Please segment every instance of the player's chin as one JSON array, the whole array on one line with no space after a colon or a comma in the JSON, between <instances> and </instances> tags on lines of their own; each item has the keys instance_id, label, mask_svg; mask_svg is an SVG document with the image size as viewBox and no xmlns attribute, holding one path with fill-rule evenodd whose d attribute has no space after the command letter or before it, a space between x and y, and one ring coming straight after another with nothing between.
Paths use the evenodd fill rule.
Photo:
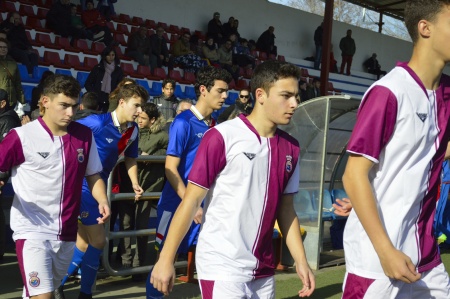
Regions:
<instances>
[{"instance_id":1,"label":"player's chin","mask_svg":"<svg viewBox=\"0 0 450 299\"><path fill-rule=\"evenodd\" d=\"M217 110L221 109L224 103L225 102L219 102L218 104L217 102L217 106L216 104L215 110Z\"/></svg>"}]
</instances>

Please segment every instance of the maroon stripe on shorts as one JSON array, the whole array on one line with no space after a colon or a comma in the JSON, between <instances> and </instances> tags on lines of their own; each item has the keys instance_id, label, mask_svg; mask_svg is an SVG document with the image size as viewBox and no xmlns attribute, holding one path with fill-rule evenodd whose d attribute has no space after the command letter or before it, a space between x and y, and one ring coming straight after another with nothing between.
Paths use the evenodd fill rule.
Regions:
<instances>
[{"instance_id":1,"label":"maroon stripe on shorts","mask_svg":"<svg viewBox=\"0 0 450 299\"><path fill-rule=\"evenodd\" d=\"M213 299L213 293L214 285L214 281L208 280L200 280L199 282L201 291L202 299Z\"/></svg>"},{"instance_id":2,"label":"maroon stripe on shorts","mask_svg":"<svg viewBox=\"0 0 450 299\"><path fill-rule=\"evenodd\" d=\"M29 297L28 285L25 272L24 270L23 253L24 244L26 240L20 239L21 240L16 240L16 253L18 261L19 267L21 274L23 282L26 292L26 296Z\"/></svg>"},{"instance_id":3,"label":"maroon stripe on shorts","mask_svg":"<svg viewBox=\"0 0 450 299\"><path fill-rule=\"evenodd\" d=\"M370 286L375 280L376 279L370 279L358 276L354 274L350 273L348 273L345 283L345 285L343 294L342 299L363 299L367 291Z\"/></svg>"}]
</instances>

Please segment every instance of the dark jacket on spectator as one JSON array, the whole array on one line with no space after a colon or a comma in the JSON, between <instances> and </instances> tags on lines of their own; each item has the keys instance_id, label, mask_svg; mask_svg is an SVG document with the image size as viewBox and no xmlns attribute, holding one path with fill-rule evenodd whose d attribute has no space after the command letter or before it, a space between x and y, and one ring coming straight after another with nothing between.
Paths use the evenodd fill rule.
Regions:
<instances>
[{"instance_id":1,"label":"dark jacket on spectator","mask_svg":"<svg viewBox=\"0 0 450 299\"><path fill-rule=\"evenodd\" d=\"M157 105L158 109L164 117L167 121L168 120L175 117L176 115L176 108L179 102L179 101L173 94L170 98L166 98L164 94L161 95L153 98L152 102L156 105Z\"/></svg>"},{"instance_id":2,"label":"dark jacket on spectator","mask_svg":"<svg viewBox=\"0 0 450 299\"><path fill-rule=\"evenodd\" d=\"M167 42L164 37L159 38L157 34L154 34L150 36L149 41L150 39L150 44L151 54L155 55L156 56L163 55L165 58L169 56L169 51L167 46Z\"/></svg>"},{"instance_id":3,"label":"dark jacket on spectator","mask_svg":"<svg viewBox=\"0 0 450 299\"><path fill-rule=\"evenodd\" d=\"M231 105L224 110L218 117L218 123L221 123L225 121L229 118L231 114L235 109L239 109L241 111L246 114L248 114L251 112L252 108L250 104L249 103L243 104L239 99L236 99L235 104Z\"/></svg>"},{"instance_id":4,"label":"dark jacket on spectator","mask_svg":"<svg viewBox=\"0 0 450 299\"><path fill-rule=\"evenodd\" d=\"M126 52L131 51L137 51L143 54L148 55L150 52L150 40L146 35L143 39L140 34L138 30L130 36L128 40L128 44L126 50Z\"/></svg>"},{"instance_id":5,"label":"dark jacket on spectator","mask_svg":"<svg viewBox=\"0 0 450 299\"><path fill-rule=\"evenodd\" d=\"M98 111L90 109L84 109L82 110L78 110L75 115L74 114L73 120L78 120L86 117L93 114L101 114L102 112L103 111Z\"/></svg>"},{"instance_id":6,"label":"dark jacket on spectator","mask_svg":"<svg viewBox=\"0 0 450 299\"><path fill-rule=\"evenodd\" d=\"M222 23L213 18L208 23L208 29L207 33L209 37L210 36L214 38L215 42L219 42L219 34L223 36L224 35Z\"/></svg>"},{"instance_id":7,"label":"dark jacket on spectator","mask_svg":"<svg viewBox=\"0 0 450 299\"><path fill-rule=\"evenodd\" d=\"M21 122L16 112L11 108L10 110L5 111L0 114L0 142L1 142L8 132L13 128L21 126Z\"/></svg>"},{"instance_id":8,"label":"dark jacket on spectator","mask_svg":"<svg viewBox=\"0 0 450 299\"><path fill-rule=\"evenodd\" d=\"M93 92L100 92L101 90L102 82L105 72L104 60L101 60L99 64L94 67L91 71L86 81L84 86L88 92L92 91ZM124 75L119 63L116 61L116 66L114 70L111 75L111 91L115 89L122 79L123 79Z\"/></svg>"},{"instance_id":9,"label":"dark jacket on spectator","mask_svg":"<svg viewBox=\"0 0 450 299\"><path fill-rule=\"evenodd\" d=\"M6 57L0 59L0 88L5 90L8 94L9 102L11 107L15 106L17 102L25 103L23 89L22 89L20 73L19 72L17 62L7 55Z\"/></svg>"},{"instance_id":10,"label":"dark jacket on spectator","mask_svg":"<svg viewBox=\"0 0 450 299\"><path fill-rule=\"evenodd\" d=\"M316 46L322 46L323 38L323 28L321 24L320 27L319 25L315 31L314 36L314 41Z\"/></svg>"},{"instance_id":11,"label":"dark jacket on spectator","mask_svg":"<svg viewBox=\"0 0 450 299\"><path fill-rule=\"evenodd\" d=\"M263 32L258 39L256 44L257 48L266 52L270 50L271 46L274 46L275 42L275 35L268 30L267 30Z\"/></svg>"},{"instance_id":12,"label":"dark jacket on spectator","mask_svg":"<svg viewBox=\"0 0 450 299\"><path fill-rule=\"evenodd\" d=\"M69 27L71 27L71 9L70 5L64 5L58 0L57 0L51 7L47 14L46 18L47 22L46 24L50 29L54 30L57 34L66 35Z\"/></svg>"},{"instance_id":13,"label":"dark jacket on spectator","mask_svg":"<svg viewBox=\"0 0 450 299\"><path fill-rule=\"evenodd\" d=\"M356 51L356 47L354 39L350 37L346 36L340 40L340 42L339 46L342 52L342 55L347 56L352 56L354 55Z\"/></svg>"},{"instance_id":14,"label":"dark jacket on spectator","mask_svg":"<svg viewBox=\"0 0 450 299\"><path fill-rule=\"evenodd\" d=\"M30 43L26 34L25 27L21 24L16 26L7 20L4 20L0 25L0 30L4 30L7 31L7 38L10 44L10 51L12 51L16 48L22 50L26 50L31 49L31 43Z\"/></svg>"}]
</instances>

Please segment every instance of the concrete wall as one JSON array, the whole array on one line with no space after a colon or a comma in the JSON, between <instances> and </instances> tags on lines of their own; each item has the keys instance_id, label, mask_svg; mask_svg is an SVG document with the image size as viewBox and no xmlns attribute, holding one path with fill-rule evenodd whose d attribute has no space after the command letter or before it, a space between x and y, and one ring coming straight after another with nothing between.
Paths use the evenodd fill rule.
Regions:
<instances>
[{"instance_id":1,"label":"concrete wall","mask_svg":"<svg viewBox=\"0 0 450 299\"><path fill-rule=\"evenodd\" d=\"M115 5L117 12L154 20L189 28L193 30L201 30L206 32L207 24L215 11L220 12L222 23L226 22L231 15L240 20L239 31L241 36L250 39L255 39L272 24L275 28L276 42L280 54L289 57L302 59L314 55L314 44L313 37L315 29L322 22L322 17L263 0L229 0L225 1L207 0L193 0L189 1L183 0L120 0ZM332 42L334 46L334 53L339 65L341 61L338 45L340 40L345 34L347 29L352 29L357 48L352 69L363 71L362 64L375 51L378 55L378 59L383 69L388 70L395 66L395 62L408 60L411 54L412 44L408 42L339 22L334 22L333 27Z\"/></svg>"}]
</instances>

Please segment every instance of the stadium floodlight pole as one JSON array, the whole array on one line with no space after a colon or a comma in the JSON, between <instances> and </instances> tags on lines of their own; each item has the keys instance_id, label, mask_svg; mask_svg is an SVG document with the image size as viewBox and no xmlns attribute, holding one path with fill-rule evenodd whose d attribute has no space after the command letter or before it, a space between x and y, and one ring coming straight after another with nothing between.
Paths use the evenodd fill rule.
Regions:
<instances>
[{"instance_id":1,"label":"stadium floodlight pole","mask_svg":"<svg viewBox=\"0 0 450 299\"><path fill-rule=\"evenodd\" d=\"M323 30L324 32L322 46L323 44L322 59L320 80L321 84L320 88L320 92L322 96L326 96L328 93L328 86L329 72L330 58L331 44L332 28L333 16L334 0L325 0L325 9Z\"/></svg>"}]
</instances>

